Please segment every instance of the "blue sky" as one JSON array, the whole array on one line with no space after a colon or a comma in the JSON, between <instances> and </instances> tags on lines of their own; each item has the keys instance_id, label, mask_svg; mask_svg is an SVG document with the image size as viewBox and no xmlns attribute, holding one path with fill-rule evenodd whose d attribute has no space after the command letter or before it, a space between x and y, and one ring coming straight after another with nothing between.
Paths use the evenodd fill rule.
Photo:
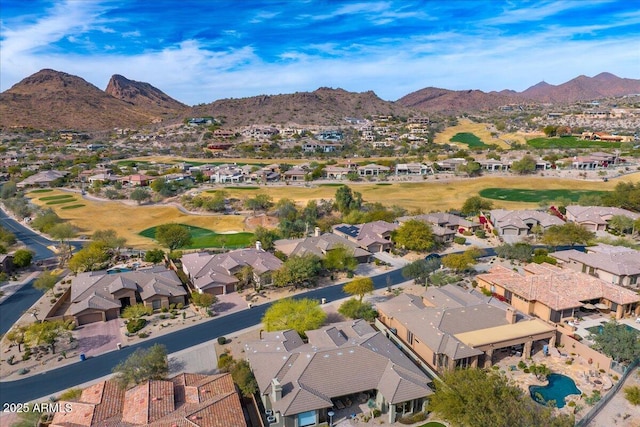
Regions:
<instances>
[{"instance_id":1,"label":"blue sky","mask_svg":"<svg viewBox=\"0 0 640 427\"><path fill-rule=\"evenodd\" d=\"M582 74L592 76L604 71L628 78L640 78L640 11L637 0L500 1L496 0L420 0L347 1L329 0L150 0L84 0L50 1L0 0L0 90L4 91L22 79L46 67L80 76L103 90L112 74L150 83L189 106L219 99L314 90L324 86L359 92L372 90L382 98L393 101L415 90L431 86L457 90L466 89L494 90L511 89L520 91L543 80L556 85Z\"/></svg>"}]
</instances>

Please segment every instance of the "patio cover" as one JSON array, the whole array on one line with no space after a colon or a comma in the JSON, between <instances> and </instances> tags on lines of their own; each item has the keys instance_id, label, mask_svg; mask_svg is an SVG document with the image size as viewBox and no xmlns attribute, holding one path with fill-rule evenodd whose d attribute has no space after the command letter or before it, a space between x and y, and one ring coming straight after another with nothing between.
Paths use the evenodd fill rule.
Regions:
<instances>
[{"instance_id":1,"label":"patio cover","mask_svg":"<svg viewBox=\"0 0 640 427\"><path fill-rule=\"evenodd\" d=\"M589 310L597 309L596 308L596 306L592 305L594 304L587 303L582 306L582 308Z\"/></svg>"},{"instance_id":2,"label":"patio cover","mask_svg":"<svg viewBox=\"0 0 640 427\"><path fill-rule=\"evenodd\" d=\"M597 303L596 305L595 303L595 308L602 310L609 309L609 307L605 304L601 303Z\"/></svg>"}]
</instances>

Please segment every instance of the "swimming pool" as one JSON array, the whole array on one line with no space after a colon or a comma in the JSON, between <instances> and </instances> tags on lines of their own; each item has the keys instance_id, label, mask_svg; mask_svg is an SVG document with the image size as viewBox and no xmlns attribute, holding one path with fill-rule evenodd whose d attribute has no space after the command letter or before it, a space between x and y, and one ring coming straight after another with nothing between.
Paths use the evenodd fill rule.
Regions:
<instances>
[{"instance_id":1,"label":"swimming pool","mask_svg":"<svg viewBox=\"0 0 640 427\"><path fill-rule=\"evenodd\" d=\"M128 268L112 268L108 270L107 269L107 274L115 274L120 273L133 271L132 269Z\"/></svg>"},{"instance_id":2,"label":"swimming pool","mask_svg":"<svg viewBox=\"0 0 640 427\"><path fill-rule=\"evenodd\" d=\"M558 374L552 374L548 376L548 384L544 386L530 386L530 394L533 400L540 404L545 405L550 401L554 400L556 404L556 407L561 408L565 406L565 397L572 394L581 394L581 392L576 386L574 381L570 378L564 375Z\"/></svg>"}]
</instances>

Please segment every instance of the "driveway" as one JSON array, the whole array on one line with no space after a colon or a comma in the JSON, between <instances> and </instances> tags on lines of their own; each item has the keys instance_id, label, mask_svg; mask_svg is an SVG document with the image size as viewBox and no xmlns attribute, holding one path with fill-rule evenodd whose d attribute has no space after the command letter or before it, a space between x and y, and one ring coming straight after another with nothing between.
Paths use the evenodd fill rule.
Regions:
<instances>
[{"instance_id":1,"label":"driveway","mask_svg":"<svg viewBox=\"0 0 640 427\"><path fill-rule=\"evenodd\" d=\"M84 353L86 357L96 356L109 351L117 350L117 343L122 343L123 339L121 332L122 319L116 319L105 322L99 322L88 324L77 328L78 336L79 353Z\"/></svg>"},{"instance_id":2,"label":"driveway","mask_svg":"<svg viewBox=\"0 0 640 427\"><path fill-rule=\"evenodd\" d=\"M373 254L374 258L378 259L390 265L395 268L399 268L403 267L410 262L401 257L397 257L389 253L385 252L379 252Z\"/></svg>"}]
</instances>

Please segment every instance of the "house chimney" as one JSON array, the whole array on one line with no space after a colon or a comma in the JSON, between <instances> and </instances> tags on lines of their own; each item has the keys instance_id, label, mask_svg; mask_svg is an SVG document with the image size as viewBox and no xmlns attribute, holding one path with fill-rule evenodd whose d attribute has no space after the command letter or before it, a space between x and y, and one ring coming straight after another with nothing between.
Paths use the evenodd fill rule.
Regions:
<instances>
[{"instance_id":1,"label":"house chimney","mask_svg":"<svg viewBox=\"0 0 640 427\"><path fill-rule=\"evenodd\" d=\"M506 319L510 325L516 323L516 313L514 309L509 307L509 308L506 309Z\"/></svg>"},{"instance_id":2,"label":"house chimney","mask_svg":"<svg viewBox=\"0 0 640 427\"><path fill-rule=\"evenodd\" d=\"M282 399L282 386L277 378L273 378L272 381L272 392L271 399L273 403Z\"/></svg>"},{"instance_id":3,"label":"house chimney","mask_svg":"<svg viewBox=\"0 0 640 427\"><path fill-rule=\"evenodd\" d=\"M319 227L315 227L314 230L314 235L315 237L319 237L321 235L321 231Z\"/></svg>"},{"instance_id":4,"label":"house chimney","mask_svg":"<svg viewBox=\"0 0 640 427\"><path fill-rule=\"evenodd\" d=\"M262 251L262 246L261 241L256 241L255 244L256 250L261 251Z\"/></svg>"}]
</instances>

